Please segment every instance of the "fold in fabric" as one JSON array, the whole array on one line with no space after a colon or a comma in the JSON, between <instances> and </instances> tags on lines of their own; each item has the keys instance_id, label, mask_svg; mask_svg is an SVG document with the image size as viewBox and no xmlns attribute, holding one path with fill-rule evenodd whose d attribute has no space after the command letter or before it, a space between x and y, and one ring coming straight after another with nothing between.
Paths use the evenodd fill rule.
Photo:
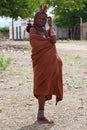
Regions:
<instances>
[{"instance_id":1,"label":"fold in fabric","mask_svg":"<svg viewBox=\"0 0 87 130\"><path fill-rule=\"evenodd\" d=\"M32 54L31 56L33 65L34 77L34 86L33 93L34 91L34 96L38 98L38 96L45 96L46 98L46 100L50 100L52 97L52 95L55 95L56 97L56 105L57 103L57 102L62 100L63 96L63 89L62 72L62 62L60 58L57 53L55 44L51 44L49 38L44 38L41 36L34 34L33 33L30 37L30 43L32 47Z\"/></svg>"}]
</instances>

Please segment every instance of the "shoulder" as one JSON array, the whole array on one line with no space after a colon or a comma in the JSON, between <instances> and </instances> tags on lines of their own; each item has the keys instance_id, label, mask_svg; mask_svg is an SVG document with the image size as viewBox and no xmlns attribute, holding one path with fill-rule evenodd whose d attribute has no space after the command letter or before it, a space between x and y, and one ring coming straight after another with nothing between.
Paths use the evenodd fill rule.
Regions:
<instances>
[{"instance_id":1,"label":"shoulder","mask_svg":"<svg viewBox=\"0 0 87 130\"><path fill-rule=\"evenodd\" d=\"M35 34L36 34L36 29L33 27L31 27L30 31L30 35Z\"/></svg>"}]
</instances>

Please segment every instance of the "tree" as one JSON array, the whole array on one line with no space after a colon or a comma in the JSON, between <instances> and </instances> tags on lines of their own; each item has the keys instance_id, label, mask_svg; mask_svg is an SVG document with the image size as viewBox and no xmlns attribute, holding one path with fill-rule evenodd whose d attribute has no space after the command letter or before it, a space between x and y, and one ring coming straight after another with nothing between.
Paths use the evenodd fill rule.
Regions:
<instances>
[{"instance_id":1,"label":"tree","mask_svg":"<svg viewBox=\"0 0 87 130\"><path fill-rule=\"evenodd\" d=\"M62 25L65 26L73 26L78 23L78 18L80 18L84 13L85 12L86 15L86 12L84 11L82 10L87 10L86 8L87 6L86 7L87 2L86 2L87 0L50 0L50 3L49 0L48 1L48 4L49 2L52 7L53 5L54 20L55 21L57 25L62 26Z\"/></svg>"},{"instance_id":2,"label":"tree","mask_svg":"<svg viewBox=\"0 0 87 130\"><path fill-rule=\"evenodd\" d=\"M52 0L50 4L52 7L53 5L54 11L53 9L54 17L54 21L56 25L62 27L66 27L70 28L70 32L71 34L70 38L75 38L76 34L75 33L77 30L77 26L79 30L80 23L80 19L82 16L83 22L87 21L87 0Z\"/></svg>"},{"instance_id":3,"label":"tree","mask_svg":"<svg viewBox=\"0 0 87 130\"><path fill-rule=\"evenodd\" d=\"M31 0L4 0L0 2L0 15L3 16L9 16L9 17L17 19L19 15L21 18L32 17L34 15L34 11L39 7L40 3L46 1L44 0L36 0L38 1L34 0L33 1Z\"/></svg>"},{"instance_id":4,"label":"tree","mask_svg":"<svg viewBox=\"0 0 87 130\"><path fill-rule=\"evenodd\" d=\"M0 16L4 16L8 17L8 16L12 18L12 32L14 32L13 23L13 19L17 19L19 15L21 18L27 18L35 16L34 15L35 10L37 10L40 5L40 3L45 2L47 1L45 0L32 0L34 1L30 0L4 0L0 2ZM14 33L13 36L14 38Z\"/></svg>"}]
</instances>

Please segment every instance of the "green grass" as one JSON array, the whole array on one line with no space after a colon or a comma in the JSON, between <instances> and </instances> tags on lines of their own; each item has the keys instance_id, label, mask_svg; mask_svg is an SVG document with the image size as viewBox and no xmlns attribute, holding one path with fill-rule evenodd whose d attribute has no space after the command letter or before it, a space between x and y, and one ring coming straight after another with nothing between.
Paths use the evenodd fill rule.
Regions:
<instances>
[{"instance_id":1,"label":"green grass","mask_svg":"<svg viewBox=\"0 0 87 130\"><path fill-rule=\"evenodd\" d=\"M15 78L13 82L15 84L17 82L17 85L16 85L17 88L20 88L20 87L31 87L33 83L33 72L32 72L32 67L30 66L28 67L27 66L15 66L15 67L10 66L7 68L7 71L10 75L14 73L14 75L18 75L19 76L18 79L17 78ZM14 85L14 87L16 86ZM15 77L16 77L16 76Z\"/></svg>"},{"instance_id":2,"label":"green grass","mask_svg":"<svg viewBox=\"0 0 87 130\"><path fill-rule=\"evenodd\" d=\"M8 27L2 27L1 29L0 27L0 32L2 32L7 31L8 33L9 29Z\"/></svg>"},{"instance_id":3,"label":"green grass","mask_svg":"<svg viewBox=\"0 0 87 130\"><path fill-rule=\"evenodd\" d=\"M81 57L78 55L61 55L61 60L62 58L63 62L65 62L66 65L66 62L72 66L72 65L77 66L81 65L83 60L82 57Z\"/></svg>"},{"instance_id":4,"label":"green grass","mask_svg":"<svg viewBox=\"0 0 87 130\"><path fill-rule=\"evenodd\" d=\"M2 34L2 36L8 37L9 35L9 28L7 27L3 27L1 28L0 29L0 34Z\"/></svg>"},{"instance_id":5,"label":"green grass","mask_svg":"<svg viewBox=\"0 0 87 130\"><path fill-rule=\"evenodd\" d=\"M84 75L84 70L85 72L87 67L87 63L86 59L78 55L65 55L61 54L61 56L60 56L62 60L63 64L63 78L64 86L63 84L64 88L68 88L69 90L75 88L73 89L77 89L83 87L87 87L87 81L86 77L85 79L86 75Z\"/></svg>"},{"instance_id":6,"label":"green grass","mask_svg":"<svg viewBox=\"0 0 87 130\"><path fill-rule=\"evenodd\" d=\"M11 62L11 58L9 57L0 57L0 70L4 70L5 71L8 66Z\"/></svg>"},{"instance_id":7,"label":"green grass","mask_svg":"<svg viewBox=\"0 0 87 130\"><path fill-rule=\"evenodd\" d=\"M26 67L22 66L21 68L21 66L19 67L15 66L17 67L11 67L11 66L7 68L7 71L16 73L17 72L21 74L24 73L28 73L33 70L32 69L31 67Z\"/></svg>"}]
</instances>

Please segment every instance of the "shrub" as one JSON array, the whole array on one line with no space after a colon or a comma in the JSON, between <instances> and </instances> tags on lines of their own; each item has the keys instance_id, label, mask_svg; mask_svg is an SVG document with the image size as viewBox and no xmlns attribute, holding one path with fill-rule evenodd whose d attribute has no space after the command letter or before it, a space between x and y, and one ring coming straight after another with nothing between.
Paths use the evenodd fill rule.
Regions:
<instances>
[{"instance_id":1,"label":"shrub","mask_svg":"<svg viewBox=\"0 0 87 130\"><path fill-rule=\"evenodd\" d=\"M7 27L2 27L4 28L0 28L0 34L2 34L2 36L8 37L9 35L9 28Z\"/></svg>"},{"instance_id":2,"label":"shrub","mask_svg":"<svg viewBox=\"0 0 87 130\"><path fill-rule=\"evenodd\" d=\"M7 27L0 27L0 32L9 32L9 28Z\"/></svg>"},{"instance_id":3,"label":"shrub","mask_svg":"<svg viewBox=\"0 0 87 130\"><path fill-rule=\"evenodd\" d=\"M11 62L11 58L9 56L8 58L4 57L0 57L0 70L6 70L6 69Z\"/></svg>"}]
</instances>

